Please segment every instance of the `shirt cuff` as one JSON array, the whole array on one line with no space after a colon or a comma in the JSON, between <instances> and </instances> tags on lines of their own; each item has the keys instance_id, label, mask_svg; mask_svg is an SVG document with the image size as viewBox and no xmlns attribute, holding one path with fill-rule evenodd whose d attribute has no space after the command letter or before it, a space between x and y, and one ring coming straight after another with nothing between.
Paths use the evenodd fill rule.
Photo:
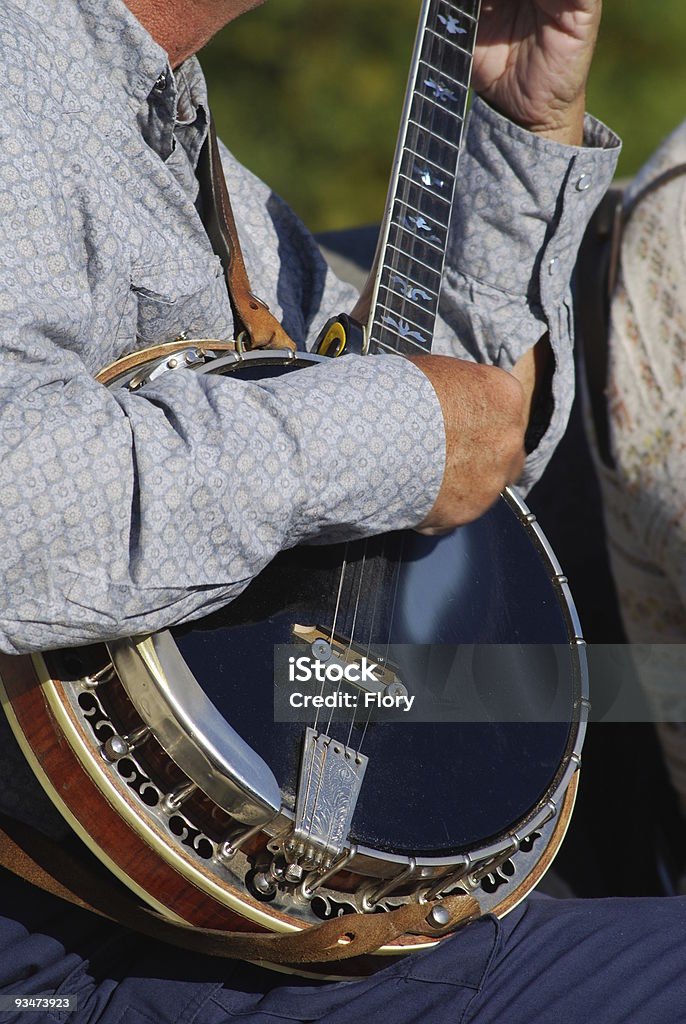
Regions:
<instances>
[{"instance_id":1,"label":"shirt cuff","mask_svg":"<svg viewBox=\"0 0 686 1024\"><path fill-rule=\"evenodd\" d=\"M261 382L261 387L277 394L282 408L289 410L283 428L297 443L300 492L294 502L294 511L289 530L289 545L304 541L326 543L416 526L424 520L434 504L442 482L445 464L445 429L440 403L426 375L408 360L392 355L364 356L347 355L339 360L327 360L307 371L286 375L271 382Z\"/></svg>"},{"instance_id":2,"label":"shirt cuff","mask_svg":"<svg viewBox=\"0 0 686 1024\"><path fill-rule=\"evenodd\" d=\"M584 147L570 146L540 137L512 123L476 96L471 112L461 163L453 212L448 260L451 270L510 294L526 297L532 305L567 288L585 226L612 179L621 142L606 126L586 115Z\"/></svg>"},{"instance_id":3,"label":"shirt cuff","mask_svg":"<svg viewBox=\"0 0 686 1024\"><path fill-rule=\"evenodd\" d=\"M551 410L547 428L533 453L528 457L521 485L527 489L541 473L566 427L574 389L570 281L581 240L591 215L612 180L621 143L607 127L588 115L585 120L584 146L570 146L538 136L512 123L476 96L471 112L459 172L446 264L442 313L459 339L459 344L441 343L434 351L450 351L508 369L547 332L554 357Z\"/></svg>"}]
</instances>

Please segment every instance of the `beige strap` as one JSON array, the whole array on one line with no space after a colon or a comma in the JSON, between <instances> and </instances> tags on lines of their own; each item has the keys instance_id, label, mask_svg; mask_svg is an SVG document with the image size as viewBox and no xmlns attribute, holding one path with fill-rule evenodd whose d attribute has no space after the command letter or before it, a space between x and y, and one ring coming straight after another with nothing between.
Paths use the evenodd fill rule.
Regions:
<instances>
[{"instance_id":1,"label":"beige strap","mask_svg":"<svg viewBox=\"0 0 686 1024\"><path fill-rule=\"evenodd\" d=\"M615 467L610 442L606 394L608 371L608 352L611 303L618 276L622 242L626 228L637 207L652 193L686 174L686 164L681 163L658 175L626 203L621 185L611 188L602 200L590 221L579 251L576 272L575 313L584 347L584 362L597 448L604 464L610 468Z\"/></svg>"},{"instance_id":2,"label":"beige strap","mask_svg":"<svg viewBox=\"0 0 686 1024\"><path fill-rule=\"evenodd\" d=\"M575 313L578 331L583 344L585 373L598 450L602 459L609 467L612 463L605 403L605 388L607 376L607 342L609 311L608 281L615 276L621 235L621 214L623 195L621 188L612 188L601 201L590 221L579 250L575 276Z\"/></svg>"},{"instance_id":3,"label":"beige strap","mask_svg":"<svg viewBox=\"0 0 686 1024\"><path fill-rule=\"evenodd\" d=\"M479 905L472 896L453 896L424 904L409 904L386 913L343 916L297 932L273 934L260 934L199 928L170 921L141 904L98 865L91 866L85 858L73 856L65 846L51 841L30 827L3 817L0 829L0 865L37 887L74 905L153 938L207 955L261 961L282 965L329 963L366 954L407 934L438 938L480 915ZM432 924L432 911L438 905L445 913L438 924Z\"/></svg>"},{"instance_id":4,"label":"beige strap","mask_svg":"<svg viewBox=\"0 0 686 1024\"><path fill-rule=\"evenodd\" d=\"M197 174L200 183L203 206L203 223L214 250L221 259L225 274L234 317L236 339L241 338L246 349L255 348L296 349L296 345L269 310L265 303L253 294L244 261L222 165L213 121L211 121L208 136L199 159Z\"/></svg>"}]
</instances>

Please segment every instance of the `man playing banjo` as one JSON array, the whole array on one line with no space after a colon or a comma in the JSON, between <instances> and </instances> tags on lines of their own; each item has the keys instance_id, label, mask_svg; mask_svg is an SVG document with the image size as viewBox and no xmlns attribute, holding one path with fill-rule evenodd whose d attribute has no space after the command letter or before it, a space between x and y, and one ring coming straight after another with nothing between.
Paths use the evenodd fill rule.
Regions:
<instances>
[{"instance_id":1,"label":"man playing banjo","mask_svg":"<svg viewBox=\"0 0 686 1024\"><path fill-rule=\"evenodd\" d=\"M235 598L280 550L306 540L351 538L406 528L442 531L477 518L509 481L529 486L542 471L565 426L573 391L568 283L583 228L611 177L618 147L613 135L583 113L585 84L601 12L598 0L502 0L484 4L473 77L476 94L455 202L435 355L410 358L346 356L301 374L255 383L179 370L131 390L107 391L94 377L103 366L136 349L187 337L233 338L233 313L221 271L201 221L197 167L209 120L204 80L194 54L219 28L257 4L248 0L70 0L21 6L7 0L1 37L5 111L0 167L3 375L1 464L3 607L0 616L0 649L9 654L72 646L162 629L203 615ZM295 985L262 968L176 952L94 920L2 874L0 994L74 993L80 1001L73 1020L244 1021L289 1020L451 1020L541 1019L674 1020L675 1007L686 1004L686 980L677 942L686 919L683 901L631 901L618 905L532 900L500 922L484 917L428 955L417 954L363 982L320 986L301 978ZM248 269L258 291L299 347L310 347L330 314L353 307L357 297L328 272L311 239L289 209L223 150L222 156ZM0 757L2 811L59 838L63 826L32 780L8 731ZM344 420L349 438L365 437L365 458L324 428Z\"/></svg>"}]
</instances>

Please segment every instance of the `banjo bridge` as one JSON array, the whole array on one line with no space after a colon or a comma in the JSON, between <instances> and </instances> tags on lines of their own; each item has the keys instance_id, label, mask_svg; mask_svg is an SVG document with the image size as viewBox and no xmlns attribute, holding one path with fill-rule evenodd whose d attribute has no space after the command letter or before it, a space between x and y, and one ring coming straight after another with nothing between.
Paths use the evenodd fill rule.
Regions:
<instances>
[{"instance_id":1,"label":"banjo bridge","mask_svg":"<svg viewBox=\"0 0 686 1024\"><path fill-rule=\"evenodd\" d=\"M324 666L336 664L343 670L346 681L355 688L372 694L385 695L396 697L408 695L408 690L399 675L397 668L386 657L370 656L370 648L337 635L319 626L308 626L295 623L292 627L292 635L296 641L309 646L311 658ZM355 671L344 671L351 668Z\"/></svg>"}]
</instances>

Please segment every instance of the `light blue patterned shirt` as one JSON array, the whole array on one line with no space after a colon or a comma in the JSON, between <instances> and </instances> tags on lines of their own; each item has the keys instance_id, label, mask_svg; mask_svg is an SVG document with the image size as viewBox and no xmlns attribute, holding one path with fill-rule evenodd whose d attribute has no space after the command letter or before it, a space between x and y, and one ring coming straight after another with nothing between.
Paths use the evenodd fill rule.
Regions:
<instances>
[{"instance_id":1,"label":"light blue patterned shirt","mask_svg":"<svg viewBox=\"0 0 686 1024\"><path fill-rule=\"evenodd\" d=\"M128 351L180 335L232 338L231 312L222 274L198 216L195 165L207 128L207 102L202 72L193 58L172 75L165 54L120 0L39 0L23 8L7 0L0 35L3 117L0 132L0 333L2 348L0 406L0 649L13 653L153 630L206 613L236 596L279 549L301 541L357 535L416 525L431 508L443 474L444 440L440 409L428 381L413 365L395 356L351 357L276 380L252 383L183 371L167 374L135 393L108 391L93 379L97 370ZM436 350L509 366L548 329L555 354L554 409L546 436L528 462L525 483L539 474L565 425L572 389L568 280L582 228L613 172L616 142L604 127L588 122L590 148L572 149L535 139L478 103L472 118L457 202ZM310 345L328 316L350 308L356 296L328 272L313 241L287 206L225 151L226 172L252 283L301 346ZM343 437L321 426L343 422Z\"/></svg>"}]
</instances>

